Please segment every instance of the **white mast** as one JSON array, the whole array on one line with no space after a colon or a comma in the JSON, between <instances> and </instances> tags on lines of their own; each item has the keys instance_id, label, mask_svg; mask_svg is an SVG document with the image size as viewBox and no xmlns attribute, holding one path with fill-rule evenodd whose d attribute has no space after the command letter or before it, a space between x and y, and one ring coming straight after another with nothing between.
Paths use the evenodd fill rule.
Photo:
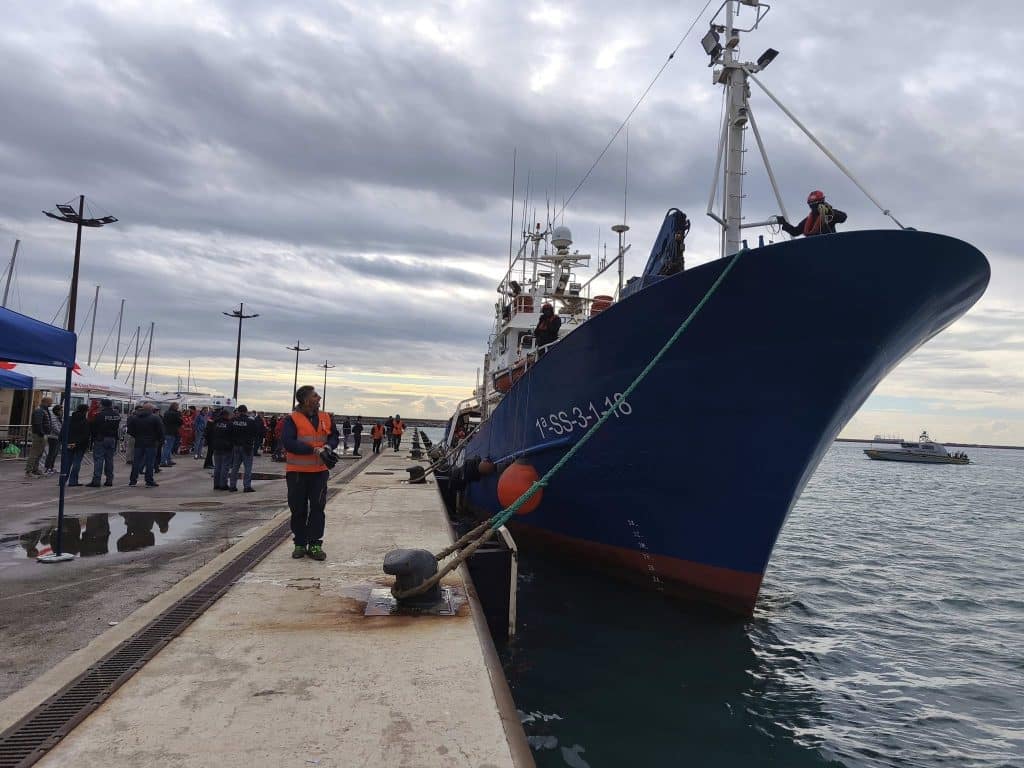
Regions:
<instances>
[{"instance_id":1,"label":"white mast","mask_svg":"<svg viewBox=\"0 0 1024 768\"><path fill-rule=\"evenodd\" d=\"M747 83L747 72L735 58L739 42L739 33L734 27L734 1L728 0L725 5L725 47L722 58L723 69L721 82L725 84L727 106L725 118L727 122L724 186L724 216L725 242L723 255L730 256L740 249L741 239L744 163L744 134L747 122L745 103L749 87Z\"/></svg>"},{"instance_id":2,"label":"white mast","mask_svg":"<svg viewBox=\"0 0 1024 768\"><path fill-rule=\"evenodd\" d=\"M782 202L752 117L749 101L749 78L769 64L778 53L770 48L755 63L739 61L738 54L741 33L755 30L770 7L755 0L726 0L718 13L724 12L724 24L711 23L710 29L701 42L715 67L713 81L724 86L726 106L720 137L713 184L708 203L707 214L721 226L723 231L722 256L731 256L742 247L741 229L758 224L743 224L743 184L745 173L745 132L749 123L755 130L755 136L781 207ZM736 19L742 6L746 6L754 10L756 17L749 28L736 27ZM713 210L721 173L723 198L721 216Z\"/></svg>"},{"instance_id":3,"label":"white mast","mask_svg":"<svg viewBox=\"0 0 1024 768\"><path fill-rule=\"evenodd\" d=\"M125 299L122 298L118 319L117 349L116 349L114 365L114 377L117 378L119 367L120 345L122 329L123 313L125 303Z\"/></svg>"},{"instance_id":4,"label":"white mast","mask_svg":"<svg viewBox=\"0 0 1024 768\"><path fill-rule=\"evenodd\" d=\"M16 239L13 250L6 279L2 302L2 307L6 308L7 306L8 299L11 282L15 267L16 259L20 243L20 240Z\"/></svg>"},{"instance_id":5,"label":"white mast","mask_svg":"<svg viewBox=\"0 0 1024 768\"><path fill-rule=\"evenodd\" d=\"M101 286L97 284L96 288L94 302L92 310L92 318L88 351L87 364L91 366L93 361L91 360L94 340L96 317L98 310L98 298Z\"/></svg>"}]
</instances>

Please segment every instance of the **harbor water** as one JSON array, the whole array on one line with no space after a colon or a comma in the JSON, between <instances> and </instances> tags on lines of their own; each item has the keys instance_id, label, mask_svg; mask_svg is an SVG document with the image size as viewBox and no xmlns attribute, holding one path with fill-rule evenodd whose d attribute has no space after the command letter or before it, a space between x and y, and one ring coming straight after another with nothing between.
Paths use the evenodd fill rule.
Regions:
<instances>
[{"instance_id":1,"label":"harbor water","mask_svg":"<svg viewBox=\"0 0 1024 768\"><path fill-rule=\"evenodd\" d=\"M869 461L862 451L866 444L835 443L782 528L754 618L746 621L710 616L652 593L643 593L579 566L522 554L520 562L518 638L498 648L538 766L832 766L1024 766L1024 450L970 449L971 466L909 464Z\"/></svg>"}]
</instances>

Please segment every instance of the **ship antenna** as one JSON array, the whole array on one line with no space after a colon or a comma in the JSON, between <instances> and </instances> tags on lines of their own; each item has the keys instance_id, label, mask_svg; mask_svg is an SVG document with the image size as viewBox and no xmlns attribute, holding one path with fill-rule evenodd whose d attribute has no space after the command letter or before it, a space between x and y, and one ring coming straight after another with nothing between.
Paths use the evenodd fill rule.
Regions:
<instances>
[{"instance_id":1,"label":"ship antenna","mask_svg":"<svg viewBox=\"0 0 1024 768\"><path fill-rule=\"evenodd\" d=\"M628 184L629 178L628 174L629 156L629 127L627 123L625 137L625 157L623 207L623 224L627 224L628 194Z\"/></svg>"},{"instance_id":2,"label":"ship antenna","mask_svg":"<svg viewBox=\"0 0 1024 768\"><path fill-rule=\"evenodd\" d=\"M516 201L515 197L516 185L516 175L517 147L515 147L513 155L512 194L511 199L510 229L509 246L509 273L511 273L513 262L513 236Z\"/></svg>"}]
</instances>

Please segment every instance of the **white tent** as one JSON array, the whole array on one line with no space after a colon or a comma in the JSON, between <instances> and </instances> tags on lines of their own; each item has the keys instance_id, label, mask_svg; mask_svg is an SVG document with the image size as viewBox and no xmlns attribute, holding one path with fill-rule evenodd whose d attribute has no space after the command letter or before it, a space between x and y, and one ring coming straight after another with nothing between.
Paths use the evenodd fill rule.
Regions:
<instances>
[{"instance_id":1,"label":"white tent","mask_svg":"<svg viewBox=\"0 0 1024 768\"><path fill-rule=\"evenodd\" d=\"M132 392L130 387L115 380L111 375L101 373L90 367L76 363L72 373L72 393L101 395L124 398L132 398ZM18 363L11 366L12 371L33 378L35 390L63 391L65 382L66 369L57 367Z\"/></svg>"}]
</instances>

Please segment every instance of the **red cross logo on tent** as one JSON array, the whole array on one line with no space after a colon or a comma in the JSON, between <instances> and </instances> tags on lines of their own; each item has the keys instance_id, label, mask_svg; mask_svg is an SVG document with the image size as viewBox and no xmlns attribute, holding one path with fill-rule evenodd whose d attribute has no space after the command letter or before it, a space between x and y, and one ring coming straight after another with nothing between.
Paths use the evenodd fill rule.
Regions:
<instances>
[{"instance_id":1,"label":"red cross logo on tent","mask_svg":"<svg viewBox=\"0 0 1024 768\"><path fill-rule=\"evenodd\" d=\"M0 369L7 370L14 370L16 364L5 361L0 361Z\"/></svg>"}]
</instances>

